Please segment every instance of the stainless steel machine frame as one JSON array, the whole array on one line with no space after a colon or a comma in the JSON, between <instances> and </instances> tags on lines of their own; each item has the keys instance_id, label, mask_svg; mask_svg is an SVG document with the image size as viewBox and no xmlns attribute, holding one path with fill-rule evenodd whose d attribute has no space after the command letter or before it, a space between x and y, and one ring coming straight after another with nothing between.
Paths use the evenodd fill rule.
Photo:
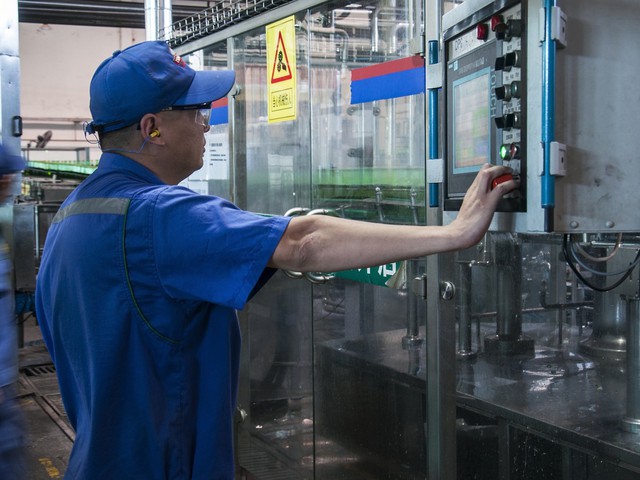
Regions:
<instances>
[{"instance_id":1,"label":"stainless steel machine frame","mask_svg":"<svg viewBox=\"0 0 640 480\"><path fill-rule=\"evenodd\" d=\"M447 64L453 57L449 46L458 39L473 39L478 23L490 27L493 14L520 20L525 63L518 66L527 91L519 106L527 116L520 139L526 138L522 205L498 213L485 240L470 250L381 267L385 282L377 284L372 271L360 276L313 276L314 283L278 274L241 314L244 343L237 439L238 465L257 478L339 478L620 479L640 478L638 303L637 274L621 278L635 263L640 244L638 211L631 200L640 172L634 165L634 131L640 110L628 107L629 85L640 76L638 62L610 53L634 44L640 6L629 2L470 0L464 3L383 1L358 4L298 0L226 24L224 28L175 47L204 68L235 68L241 91L229 104L229 123L215 128L217 138L228 138L228 175L207 179L209 193L228 197L244 208L269 214L325 212L370 221L436 225L451 222L457 213L439 202L447 189L430 189L442 176L447 157ZM273 124L266 121L265 26L295 14L299 83L298 119ZM349 105L349 73L355 69L415 54L425 57L425 94ZM541 189L543 168L549 159L540 145L548 140L567 147L553 157L553 203ZM540 32L548 25L547 12L554 17L554 82L547 80L549 55ZM554 112L553 138L547 136L543 103ZM429 42L435 42L440 60L429 59ZM436 105L439 109L435 125L427 118ZM569 259L588 286L566 264ZM551 82L556 100L547 102Z\"/></svg>"}]
</instances>

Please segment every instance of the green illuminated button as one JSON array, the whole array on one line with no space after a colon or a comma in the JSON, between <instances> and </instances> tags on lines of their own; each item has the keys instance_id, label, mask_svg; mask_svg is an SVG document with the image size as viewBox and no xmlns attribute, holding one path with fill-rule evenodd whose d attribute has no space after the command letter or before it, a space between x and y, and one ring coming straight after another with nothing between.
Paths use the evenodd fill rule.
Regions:
<instances>
[{"instance_id":1,"label":"green illuminated button","mask_svg":"<svg viewBox=\"0 0 640 480\"><path fill-rule=\"evenodd\" d=\"M511 159L510 154L510 146L506 144L502 144L499 151L499 155L502 160L509 160Z\"/></svg>"}]
</instances>

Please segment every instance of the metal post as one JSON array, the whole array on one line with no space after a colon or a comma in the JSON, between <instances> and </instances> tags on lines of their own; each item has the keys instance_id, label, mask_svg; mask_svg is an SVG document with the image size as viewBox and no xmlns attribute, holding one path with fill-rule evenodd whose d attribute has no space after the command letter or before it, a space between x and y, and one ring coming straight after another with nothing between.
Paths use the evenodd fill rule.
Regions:
<instances>
[{"instance_id":1,"label":"metal post","mask_svg":"<svg viewBox=\"0 0 640 480\"><path fill-rule=\"evenodd\" d=\"M522 293L521 289L522 275L522 259L521 250L518 240L510 234L494 234L495 244L496 289L497 330L495 335L490 335L485 338L484 349L486 354L511 355L534 355L534 341L522 335Z\"/></svg>"},{"instance_id":2,"label":"metal post","mask_svg":"<svg viewBox=\"0 0 640 480\"><path fill-rule=\"evenodd\" d=\"M594 291L594 317L592 333L590 337L578 344L579 352L601 358L623 362L627 348L625 334L628 330L625 324L625 310L629 307L625 305L624 297L614 291L610 292L602 292Z\"/></svg>"},{"instance_id":3,"label":"metal post","mask_svg":"<svg viewBox=\"0 0 640 480\"><path fill-rule=\"evenodd\" d=\"M456 457L456 403L454 399L456 388L456 375L455 302L443 299L440 294L440 284L455 277L453 254L430 255L427 259L427 287L426 352L428 360L426 366L427 428L427 479L455 480L457 476ZM426 0L424 4L424 14L425 36L429 39L439 39L442 13L442 3L438 0ZM427 208L427 225L442 225L442 208Z\"/></svg>"},{"instance_id":4,"label":"metal post","mask_svg":"<svg viewBox=\"0 0 640 480\"><path fill-rule=\"evenodd\" d=\"M627 350L627 369L626 373L627 379L627 399L626 403L627 409L626 414L622 420L622 428L626 431L637 434L640 433L640 316L639 311L640 299L637 295L632 297L626 297L627 311L627 340L626 344Z\"/></svg>"},{"instance_id":5,"label":"metal post","mask_svg":"<svg viewBox=\"0 0 640 480\"><path fill-rule=\"evenodd\" d=\"M472 294L471 289L472 263L468 262L462 262L458 264L459 284L457 299L458 323L458 338L457 357L469 360L476 358L476 353L472 351L472 325L471 310Z\"/></svg>"},{"instance_id":6,"label":"metal post","mask_svg":"<svg viewBox=\"0 0 640 480\"><path fill-rule=\"evenodd\" d=\"M167 29L171 29L172 19L172 5L171 0L144 0L145 22L145 28L146 40L157 40L161 37L169 37L165 33Z\"/></svg>"}]
</instances>

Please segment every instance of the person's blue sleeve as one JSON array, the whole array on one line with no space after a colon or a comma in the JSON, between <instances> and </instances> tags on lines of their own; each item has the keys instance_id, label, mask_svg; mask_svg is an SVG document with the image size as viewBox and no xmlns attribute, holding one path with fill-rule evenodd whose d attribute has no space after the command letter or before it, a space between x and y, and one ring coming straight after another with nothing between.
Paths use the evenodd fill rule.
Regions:
<instances>
[{"instance_id":1,"label":"person's blue sleeve","mask_svg":"<svg viewBox=\"0 0 640 480\"><path fill-rule=\"evenodd\" d=\"M285 230L290 219L286 217L257 215L240 209L228 201L215 197L198 195L179 187L165 190L158 198L153 216L154 248L159 277L167 293L177 299L205 301L238 309L242 308L250 296L273 272L265 269Z\"/></svg>"}]
</instances>

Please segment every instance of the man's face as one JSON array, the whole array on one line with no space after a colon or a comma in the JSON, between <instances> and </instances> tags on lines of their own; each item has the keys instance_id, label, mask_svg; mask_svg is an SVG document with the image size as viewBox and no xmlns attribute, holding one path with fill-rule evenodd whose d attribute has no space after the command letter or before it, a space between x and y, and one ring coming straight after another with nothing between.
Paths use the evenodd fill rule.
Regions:
<instances>
[{"instance_id":1,"label":"man's face","mask_svg":"<svg viewBox=\"0 0 640 480\"><path fill-rule=\"evenodd\" d=\"M172 156L172 164L175 165L176 172L185 178L203 166L203 156L206 142L204 134L211 128L208 125L204 126L196 121L197 110L189 110L167 111L160 113L167 122L169 129L163 128L162 135L163 136Z\"/></svg>"}]
</instances>

